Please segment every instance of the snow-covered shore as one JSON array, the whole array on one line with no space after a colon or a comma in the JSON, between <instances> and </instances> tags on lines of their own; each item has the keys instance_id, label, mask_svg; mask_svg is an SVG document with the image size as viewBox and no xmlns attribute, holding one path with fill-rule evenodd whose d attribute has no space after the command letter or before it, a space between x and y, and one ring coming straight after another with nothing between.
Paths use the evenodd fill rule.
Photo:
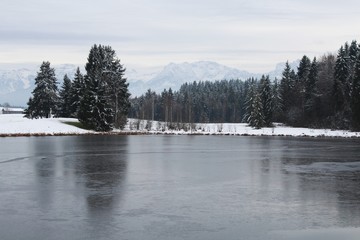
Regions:
<instances>
[{"instance_id":1,"label":"snow-covered shore","mask_svg":"<svg viewBox=\"0 0 360 240\"><path fill-rule=\"evenodd\" d=\"M86 130L64 123L67 122L78 122L78 119L59 118L39 119L30 119L24 118L22 114L0 114L0 136L12 136L50 135L64 135L87 134L94 132L92 131Z\"/></svg>"},{"instance_id":2,"label":"snow-covered shore","mask_svg":"<svg viewBox=\"0 0 360 240\"><path fill-rule=\"evenodd\" d=\"M342 130L319 129L301 128L295 128L283 126L279 124L272 128L253 129L246 124L241 123L233 124L229 123L217 124L213 123L203 124L180 124L172 127L176 129L170 129L167 123L155 121L140 120L134 119L129 119L127 124L123 130L115 130L106 134L152 134L197 135L230 135L253 136L271 136L320 137L360 137L360 132L353 132ZM30 120L18 114L11 114L7 115L3 114L0 117L0 136L31 136L54 135L70 135L93 134L102 134L92 131L79 128L67 123L77 123L78 119L61 118L39 119Z\"/></svg>"}]
</instances>

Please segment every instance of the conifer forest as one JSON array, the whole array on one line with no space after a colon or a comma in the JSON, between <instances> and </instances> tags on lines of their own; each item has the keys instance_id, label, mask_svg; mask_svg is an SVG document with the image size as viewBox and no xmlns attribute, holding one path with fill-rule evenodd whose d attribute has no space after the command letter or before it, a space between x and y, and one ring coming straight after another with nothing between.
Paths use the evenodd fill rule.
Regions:
<instances>
[{"instance_id":1,"label":"conifer forest","mask_svg":"<svg viewBox=\"0 0 360 240\"><path fill-rule=\"evenodd\" d=\"M355 41L342 45L336 54L329 53L319 57L310 59L306 54L301 59L298 68L293 70L287 62L280 79L270 79L268 75L263 75L260 79L252 78L246 80L234 79L220 79L215 82L199 82L185 83L179 90L165 89L159 94L150 89L141 96L131 97L128 86L125 69L110 46L94 45L89 52L88 61L85 66L86 74L82 74L78 68L75 76L64 76L62 85L59 89L54 69L50 67L50 62L43 62L35 80L36 85L28 102L25 116L29 118L66 117L77 118L86 128L98 131L108 131L114 128L123 128L127 121L127 117L168 122L169 128L178 128L180 123L236 123L245 122L255 128L270 127L275 122L283 123L290 126L320 128L360 130L360 45Z\"/></svg>"},{"instance_id":2,"label":"conifer forest","mask_svg":"<svg viewBox=\"0 0 360 240\"><path fill-rule=\"evenodd\" d=\"M236 123L245 122L255 128L269 127L274 122L284 123L290 126L301 127L360 130L360 46L355 40L351 44L345 43L338 51L336 55L329 53L317 58L311 59L304 54L297 69L292 69L287 62L280 79L271 79L264 75L259 79L250 78L244 81L236 79L224 80L213 82L199 82L187 83L181 86L180 90L165 89L160 93L155 93L149 89L146 93L139 97L132 98L129 117L134 118L163 121L168 122L170 127L177 128L177 123Z\"/></svg>"}]
</instances>

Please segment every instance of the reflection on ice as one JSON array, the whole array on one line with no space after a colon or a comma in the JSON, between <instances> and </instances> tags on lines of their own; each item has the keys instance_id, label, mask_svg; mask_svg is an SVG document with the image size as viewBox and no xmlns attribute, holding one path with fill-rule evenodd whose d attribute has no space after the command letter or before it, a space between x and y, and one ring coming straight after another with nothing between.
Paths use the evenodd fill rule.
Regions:
<instances>
[{"instance_id":1,"label":"reflection on ice","mask_svg":"<svg viewBox=\"0 0 360 240\"><path fill-rule=\"evenodd\" d=\"M289 172L300 173L312 173L316 172L321 173L342 172L349 172L360 171L360 161L358 162L317 162L307 165L288 165L284 166L284 169Z\"/></svg>"},{"instance_id":2,"label":"reflection on ice","mask_svg":"<svg viewBox=\"0 0 360 240\"><path fill-rule=\"evenodd\" d=\"M282 231L275 231L270 234L274 237L279 240L285 239L288 240L305 240L303 239L310 240L337 240L341 239L348 240L358 240L360 235L360 228L327 228L323 229L313 229Z\"/></svg>"},{"instance_id":3,"label":"reflection on ice","mask_svg":"<svg viewBox=\"0 0 360 240\"><path fill-rule=\"evenodd\" d=\"M360 235L360 139L270 138L266 137L202 136L86 136L64 137L14 138L0 139L0 239L54 240L71 239L102 239L115 240L119 239L178 240L182 239L271 240L335 239L352 240Z\"/></svg>"}]
</instances>

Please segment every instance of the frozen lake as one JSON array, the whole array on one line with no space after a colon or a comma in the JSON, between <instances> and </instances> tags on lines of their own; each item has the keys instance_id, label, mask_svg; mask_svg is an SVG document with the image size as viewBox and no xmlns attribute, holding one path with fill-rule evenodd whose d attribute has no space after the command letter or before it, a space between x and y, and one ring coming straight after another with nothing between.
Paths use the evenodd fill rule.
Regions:
<instances>
[{"instance_id":1,"label":"frozen lake","mask_svg":"<svg viewBox=\"0 0 360 240\"><path fill-rule=\"evenodd\" d=\"M273 240L284 239L358 239L360 232L360 139L328 139L261 137L205 136L74 136L62 137L0 138L0 239L30 240L91 239L125 239L134 240L141 239L160 240L195 239L199 240L220 239Z\"/></svg>"}]
</instances>

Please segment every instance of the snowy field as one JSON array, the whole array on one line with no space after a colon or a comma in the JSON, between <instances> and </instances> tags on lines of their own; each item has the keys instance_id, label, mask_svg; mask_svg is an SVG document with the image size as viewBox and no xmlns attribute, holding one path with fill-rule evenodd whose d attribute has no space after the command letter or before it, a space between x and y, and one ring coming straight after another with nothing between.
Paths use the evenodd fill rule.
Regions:
<instances>
[{"instance_id":1,"label":"snowy field","mask_svg":"<svg viewBox=\"0 0 360 240\"><path fill-rule=\"evenodd\" d=\"M4 136L5 135L54 135L79 134L83 134L92 133L92 131L85 130L65 123L63 122L78 122L78 119L53 118L49 119L30 119L24 118L22 114L0 114L0 135Z\"/></svg>"},{"instance_id":2,"label":"snowy field","mask_svg":"<svg viewBox=\"0 0 360 240\"><path fill-rule=\"evenodd\" d=\"M177 124L169 128L167 123L154 121L141 120L133 119L129 119L127 124L123 130L115 130L111 133L118 134L166 134L185 135L189 134L206 135L231 135L270 136L298 136L321 137L360 137L360 132L352 132L339 130L333 131L329 129L292 128L278 124L273 128L254 129L242 123L236 124L225 123L221 124ZM87 134L97 134L93 131L86 130L64 123L66 122L77 123L77 119L62 118L40 119L28 119L19 114L0 114L0 135L4 136L15 135L64 135Z\"/></svg>"}]
</instances>

